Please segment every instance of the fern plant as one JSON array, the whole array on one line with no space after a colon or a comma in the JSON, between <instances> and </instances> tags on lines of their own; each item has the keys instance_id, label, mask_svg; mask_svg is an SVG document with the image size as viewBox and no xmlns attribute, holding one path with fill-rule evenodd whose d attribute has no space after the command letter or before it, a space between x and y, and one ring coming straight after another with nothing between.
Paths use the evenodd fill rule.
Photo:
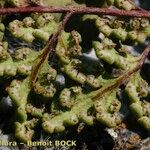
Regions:
<instances>
[{"instance_id":1,"label":"fern plant","mask_svg":"<svg viewBox=\"0 0 150 150\"><path fill-rule=\"evenodd\" d=\"M118 96L119 91L126 92L127 99L130 103L129 108L137 120L138 123L149 132L150 130L149 106L148 95L148 84L139 73L141 69L148 56L150 49L149 39L150 33L150 25L149 20L150 16L150 12L142 9L138 7L133 3L127 0L99 0L91 2L86 0L80 1L67 0L59 1L51 1L41 0L37 1L31 0L7 0L1 2L1 7L0 12L1 16L0 31L0 72L1 84L12 101L15 112L14 118L12 124L15 128L14 135L16 139L24 143L34 140L39 131L36 127L50 135L56 133L63 132L72 126L80 126L82 122L86 126L92 126L100 124L105 127L116 128L124 121L121 111L122 103L121 97ZM20 40L27 45L20 48L14 48L12 53L9 42L7 36L7 32L13 38ZM97 62L97 66L93 66L91 62L88 67L86 64L85 54L87 54L90 48ZM140 55L134 55L128 46L138 46L140 45L147 46ZM92 26L93 32L96 31L89 39L91 31L86 30L87 37L86 39L82 27L88 22ZM28 46L28 44L33 45L38 41L44 47L38 51ZM61 74L65 79L65 85L61 86L61 84L58 80ZM7 21L9 14L17 14L14 21L13 19ZM88 42L91 43L88 50L83 44ZM27 13L25 16L21 13ZM73 21L75 17L77 20Z\"/></svg>"}]
</instances>

